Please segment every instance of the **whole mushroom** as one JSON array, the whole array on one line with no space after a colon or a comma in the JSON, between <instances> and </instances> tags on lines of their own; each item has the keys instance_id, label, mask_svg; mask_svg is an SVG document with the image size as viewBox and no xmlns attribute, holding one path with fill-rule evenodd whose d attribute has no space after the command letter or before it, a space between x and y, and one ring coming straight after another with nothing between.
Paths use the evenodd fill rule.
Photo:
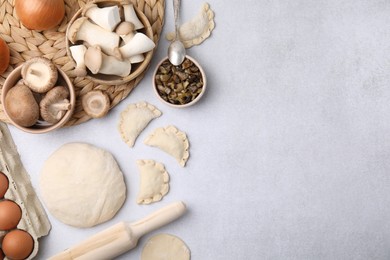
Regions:
<instances>
[{"instance_id":1,"label":"whole mushroom","mask_svg":"<svg viewBox=\"0 0 390 260\"><path fill-rule=\"evenodd\" d=\"M84 110L87 114L93 118L100 118L104 116L108 113L110 106L110 100L107 94L103 92L98 90L94 90L89 92L82 97L82 106Z\"/></svg>"},{"instance_id":2,"label":"whole mushroom","mask_svg":"<svg viewBox=\"0 0 390 260\"><path fill-rule=\"evenodd\" d=\"M53 88L58 78L58 73L57 68L54 63L46 58L42 57L36 57L27 61L23 66L21 72L22 77L25 84L33 91L39 93L44 93Z\"/></svg>"},{"instance_id":3,"label":"whole mushroom","mask_svg":"<svg viewBox=\"0 0 390 260\"><path fill-rule=\"evenodd\" d=\"M5 101L4 105L8 115L15 123L21 126L25 127L29 127L33 125L38 121L39 117L39 107L30 88L24 85L20 84L11 88L7 93L5 97Z\"/></svg>"},{"instance_id":4,"label":"whole mushroom","mask_svg":"<svg viewBox=\"0 0 390 260\"><path fill-rule=\"evenodd\" d=\"M47 93L41 101L39 106L40 108L40 112L42 119L49 123L54 124L61 120L62 118L71 107L70 101L68 100L69 94L68 89L62 86L56 86Z\"/></svg>"}]
</instances>

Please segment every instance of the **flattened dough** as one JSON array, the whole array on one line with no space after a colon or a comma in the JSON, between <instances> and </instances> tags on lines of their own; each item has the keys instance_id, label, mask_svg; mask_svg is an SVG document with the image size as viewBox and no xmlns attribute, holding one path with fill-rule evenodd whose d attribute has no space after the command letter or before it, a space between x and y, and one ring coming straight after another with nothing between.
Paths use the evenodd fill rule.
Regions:
<instances>
[{"instance_id":1,"label":"flattened dough","mask_svg":"<svg viewBox=\"0 0 390 260\"><path fill-rule=\"evenodd\" d=\"M165 169L164 165L153 160L137 160L137 165L140 172L140 190L137 199L137 204L149 204L153 202L160 201L164 195L168 194L169 188L169 174Z\"/></svg>"},{"instance_id":2,"label":"flattened dough","mask_svg":"<svg viewBox=\"0 0 390 260\"><path fill-rule=\"evenodd\" d=\"M121 113L120 118L119 126L118 127L123 141L127 143L130 147L134 146L135 141L144 128L155 118L159 117L162 113L157 108L150 104L146 102L140 102L135 104L131 104Z\"/></svg>"},{"instance_id":3,"label":"flattened dough","mask_svg":"<svg viewBox=\"0 0 390 260\"><path fill-rule=\"evenodd\" d=\"M153 133L148 136L144 142L145 144L150 146L157 147L174 157L179 163L183 167L184 167L189 157L189 143L187 137L185 133L180 131L175 127L171 125L164 128L157 128Z\"/></svg>"},{"instance_id":4,"label":"flattened dough","mask_svg":"<svg viewBox=\"0 0 390 260\"><path fill-rule=\"evenodd\" d=\"M110 153L100 148L84 143L69 143L62 146L47 159L44 164L40 174L40 189L43 200L51 214L63 223L77 227L90 227L106 221L112 218L124 203L126 195L126 188L121 170L114 158Z\"/></svg>"},{"instance_id":5,"label":"flattened dough","mask_svg":"<svg viewBox=\"0 0 390 260\"><path fill-rule=\"evenodd\" d=\"M179 238L175 236L167 234L159 234L150 238L145 245L142 251L141 256L141 260L189 260L191 254L189 249L185 243Z\"/></svg>"},{"instance_id":6,"label":"flattened dough","mask_svg":"<svg viewBox=\"0 0 390 260\"><path fill-rule=\"evenodd\" d=\"M212 31L215 27L214 18L214 12L210 8L209 4L205 3L202 6L200 11L197 16L194 17L189 21L181 25L179 29L180 38L186 48L190 48L194 45L199 45L210 36ZM174 40L175 36L175 32L171 32L166 35L166 39L170 41Z\"/></svg>"}]
</instances>

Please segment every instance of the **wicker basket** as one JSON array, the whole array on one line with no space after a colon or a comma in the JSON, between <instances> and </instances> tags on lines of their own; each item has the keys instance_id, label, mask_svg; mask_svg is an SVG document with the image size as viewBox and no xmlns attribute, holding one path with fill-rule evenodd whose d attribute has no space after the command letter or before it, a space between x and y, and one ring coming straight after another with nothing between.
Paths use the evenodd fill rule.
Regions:
<instances>
[{"instance_id":1,"label":"wicker basket","mask_svg":"<svg viewBox=\"0 0 390 260\"><path fill-rule=\"evenodd\" d=\"M75 67L75 62L67 56L65 34L68 23L77 11L84 6L88 0L65 0L66 15L64 19L60 25L52 30L42 31L29 30L22 25L18 19L14 9L14 0L0 0L0 37L7 42L11 52L10 66L6 72L0 76L0 87L2 87L6 78L13 69L25 61L33 57L39 56L43 56L51 60L69 75L75 88L76 94L76 107L74 113L66 126L76 125L87 121L91 119L84 111L81 105L81 97L90 91L95 90L101 90L108 94L110 98L112 108L129 95L129 94L142 79L145 74L147 68L138 76L133 80L124 84L114 85L96 84L90 78L78 77L74 77L72 72ZM146 15L153 29L153 39L157 46L164 21L165 0L128 0ZM1 104L0 109L0 120L5 122L10 123L5 115Z\"/></svg>"}]
</instances>

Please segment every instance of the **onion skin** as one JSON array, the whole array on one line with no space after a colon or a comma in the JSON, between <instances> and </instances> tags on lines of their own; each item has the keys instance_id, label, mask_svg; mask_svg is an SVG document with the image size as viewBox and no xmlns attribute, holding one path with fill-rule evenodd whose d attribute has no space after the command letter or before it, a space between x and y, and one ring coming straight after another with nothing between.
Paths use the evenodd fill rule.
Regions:
<instances>
[{"instance_id":1,"label":"onion skin","mask_svg":"<svg viewBox=\"0 0 390 260\"><path fill-rule=\"evenodd\" d=\"M4 40L0 38L0 74L3 74L7 69L9 65L10 57L10 51L7 44L6 44Z\"/></svg>"},{"instance_id":2,"label":"onion skin","mask_svg":"<svg viewBox=\"0 0 390 260\"><path fill-rule=\"evenodd\" d=\"M19 19L26 28L34 30L46 30L51 29L60 24L65 15L65 5L64 0L15 0L15 10L17 15Z\"/></svg>"}]
</instances>

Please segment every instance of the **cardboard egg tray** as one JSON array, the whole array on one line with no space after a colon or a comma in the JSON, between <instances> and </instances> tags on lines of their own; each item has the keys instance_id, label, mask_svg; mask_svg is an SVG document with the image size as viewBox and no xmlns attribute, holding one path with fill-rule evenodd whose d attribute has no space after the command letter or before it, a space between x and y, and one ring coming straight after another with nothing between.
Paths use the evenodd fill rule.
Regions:
<instances>
[{"instance_id":1,"label":"cardboard egg tray","mask_svg":"<svg viewBox=\"0 0 390 260\"><path fill-rule=\"evenodd\" d=\"M51 229L51 225L45 211L34 190L31 183L30 178L23 166L9 130L5 123L0 123L0 171L4 173L7 177L9 182L9 188L5 194L4 199L12 200L19 205L22 211L22 218L18 224L17 229L25 230L34 238L34 248L28 259L33 259L38 252L39 247L38 238L47 235ZM0 230L0 243L7 232Z\"/></svg>"}]
</instances>

